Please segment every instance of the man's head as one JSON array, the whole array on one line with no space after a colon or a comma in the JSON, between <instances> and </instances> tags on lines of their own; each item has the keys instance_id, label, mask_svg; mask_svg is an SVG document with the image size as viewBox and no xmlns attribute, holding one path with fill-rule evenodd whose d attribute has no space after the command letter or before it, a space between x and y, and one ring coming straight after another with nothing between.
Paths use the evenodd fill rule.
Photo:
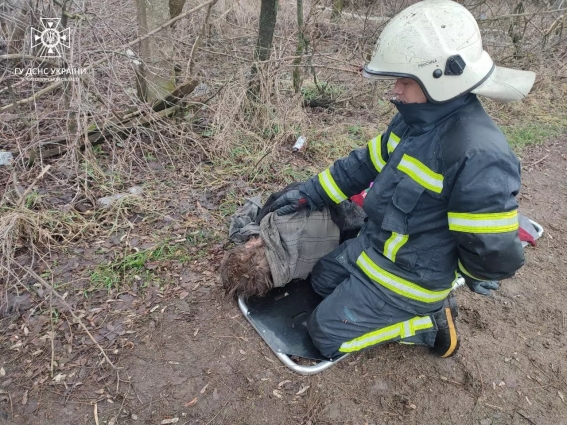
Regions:
<instances>
[{"instance_id":1,"label":"man's head","mask_svg":"<svg viewBox=\"0 0 567 425\"><path fill-rule=\"evenodd\" d=\"M411 79L419 85L428 101L434 103L444 103L471 92L502 101L519 100L526 96L533 84L535 77L533 72L516 70L495 66L489 54L483 50L480 30L474 16L463 6L451 0L424 0L410 6L391 19L382 32L377 42L370 62L364 66L363 76L373 79Z\"/></svg>"},{"instance_id":2,"label":"man's head","mask_svg":"<svg viewBox=\"0 0 567 425\"><path fill-rule=\"evenodd\" d=\"M227 252L220 266L220 275L225 294L238 297L243 296L246 298L253 296L264 296L272 287L272 279L270 269L261 238L252 238L244 244L238 246Z\"/></svg>"},{"instance_id":3,"label":"man's head","mask_svg":"<svg viewBox=\"0 0 567 425\"><path fill-rule=\"evenodd\" d=\"M418 83L414 80L410 78L400 78L396 80L392 93L397 101L404 103L426 103L427 99L423 91Z\"/></svg>"}]
</instances>

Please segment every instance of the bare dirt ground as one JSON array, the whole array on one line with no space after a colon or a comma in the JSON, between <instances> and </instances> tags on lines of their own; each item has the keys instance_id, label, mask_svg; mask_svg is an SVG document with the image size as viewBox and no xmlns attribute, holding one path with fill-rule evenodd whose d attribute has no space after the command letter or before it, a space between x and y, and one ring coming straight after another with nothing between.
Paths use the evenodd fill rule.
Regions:
<instances>
[{"instance_id":1,"label":"bare dirt ground","mask_svg":"<svg viewBox=\"0 0 567 425\"><path fill-rule=\"evenodd\" d=\"M65 333L67 343L55 340L53 348L41 329L49 328L48 319L28 314L32 304L23 292L0 317L0 325L13 332L0 340L0 423L13 424L231 424L482 424L554 425L567 424L567 290L565 244L567 244L567 138L522 150L523 187L520 199L521 211L542 225L546 232L535 248L526 248L526 264L515 277L504 282L494 297L481 297L461 287L458 291L459 316L458 325L462 341L460 352L450 360L433 357L425 348L390 344L356 354L319 375L305 377L292 373L277 360L239 311L234 301L223 297L213 273L222 253L222 243L211 248L202 260L192 262L191 269L179 263L166 264L160 272L168 274L169 284L138 293L136 285L92 309L78 298L67 299L75 308L84 307L83 321L98 325L95 338L106 348L118 371L103 363L96 349L87 351L89 358L72 349L75 327L62 320L50 324ZM85 281L82 271L94 254L94 248L59 257L54 276L76 276L75 285ZM25 347L38 349L37 362L22 355ZM60 315L66 316L65 306L59 305ZM96 292L88 299L95 306ZM82 337L83 346L89 346L88 338ZM58 355L50 360L54 348Z\"/></svg>"}]
</instances>

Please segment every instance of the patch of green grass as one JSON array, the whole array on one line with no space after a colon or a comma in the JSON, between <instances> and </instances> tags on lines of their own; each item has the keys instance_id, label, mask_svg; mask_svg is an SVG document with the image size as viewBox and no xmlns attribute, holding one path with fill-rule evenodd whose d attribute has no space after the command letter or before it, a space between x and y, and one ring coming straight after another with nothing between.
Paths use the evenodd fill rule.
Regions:
<instances>
[{"instance_id":1,"label":"patch of green grass","mask_svg":"<svg viewBox=\"0 0 567 425\"><path fill-rule=\"evenodd\" d=\"M159 277L154 271L144 268L149 262L156 263L171 260L181 263L186 263L193 260L203 258L208 255L207 246L221 241L222 237L211 230L201 229L187 234L185 242L177 242L173 244L166 242L153 248L127 254L122 258L111 263L97 266L90 274L91 287L83 293L87 297L89 292L97 289L118 290L123 282L132 279L141 279L145 282L152 281L159 281Z\"/></svg>"},{"instance_id":2,"label":"patch of green grass","mask_svg":"<svg viewBox=\"0 0 567 425\"><path fill-rule=\"evenodd\" d=\"M96 289L101 288L109 290L119 287L119 284L122 279L120 273L111 265L106 265L102 266L99 266L91 273L90 280ZM88 291L84 294L87 295Z\"/></svg>"},{"instance_id":3,"label":"patch of green grass","mask_svg":"<svg viewBox=\"0 0 567 425\"><path fill-rule=\"evenodd\" d=\"M32 191L26 196L25 200L25 204L26 208L31 209L35 207L38 203L40 198L40 195L36 192Z\"/></svg>"},{"instance_id":4,"label":"patch of green grass","mask_svg":"<svg viewBox=\"0 0 567 425\"><path fill-rule=\"evenodd\" d=\"M309 102L318 99L335 99L339 97L343 93L344 89L337 85L327 82L323 81L319 81L318 86L313 83L309 84L305 84L301 89L301 93L303 97L304 101Z\"/></svg>"},{"instance_id":5,"label":"patch of green grass","mask_svg":"<svg viewBox=\"0 0 567 425\"><path fill-rule=\"evenodd\" d=\"M306 169L297 169L290 165L285 165L280 172L281 177L284 179L286 185L291 183L300 181L304 181L312 177L314 173L310 170Z\"/></svg>"},{"instance_id":6,"label":"patch of green grass","mask_svg":"<svg viewBox=\"0 0 567 425\"><path fill-rule=\"evenodd\" d=\"M119 288L121 283L126 277L136 274L144 274L149 278L154 277L154 273L150 270L143 270L144 266L149 262L156 262L170 260L174 259L182 263L189 261L192 257L188 254L186 249L182 245L178 244L171 245L164 243L154 248L127 254L121 259L106 265L100 265L90 274L90 280L96 290L101 288L109 290Z\"/></svg>"},{"instance_id":7,"label":"patch of green grass","mask_svg":"<svg viewBox=\"0 0 567 425\"><path fill-rule=\"evenodd\" d=\"M534 123L524 125L504 126L500 127L506 136L511 147L515 150L520 150L527 146L540 144L557 137L562 134L565 130L563 126L556 124Z\"/></svg>"},{"instance_id":8,"label":"patch of green grass","mask_svg":"<svg viewBox=\"0 0 567 425\"><path fill-rule=\"evenodd\" d=\"M353 125L348 126L347 130L349 135L350 136L355 139L359 139L363 137L364 135L363 127L359 124L358 123Z\"/></svg>"}]
</instances>

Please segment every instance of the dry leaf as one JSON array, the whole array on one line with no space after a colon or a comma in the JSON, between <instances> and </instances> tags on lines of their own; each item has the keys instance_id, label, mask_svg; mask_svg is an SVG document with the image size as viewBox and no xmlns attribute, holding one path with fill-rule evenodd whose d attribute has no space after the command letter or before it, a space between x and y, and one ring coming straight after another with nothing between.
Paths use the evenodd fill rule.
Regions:
<instances>
[{"instance_id":1,"label":"dry leaf","mask_svg":"<svg viewBox=\"0 0 567 425\"><path fill-rule=\"evenodd\" d=\"M199 332L200 328L197 328L194 332L193 336L196 337Z\"/></svg>"},{"instance_id":2,"label":"dry leaf","mask_svg":"<svg viewBox=\"0 0 567 425\"><path fill-rule=\"evenodd\" d=\"M205 385L200 391L201 395L202 394L206 391L206 389L209 385L209 383Z\"/></svg>"},{"instance_id":3,"label":"dry leaf","mask_svg":"<svg viewBox=\"0 0 567 425\"><path fill-rule=\"evenodd\" d=\"M194 399L184 404L185 407L190 407L196 404L196 403L198 399L199 398L194 398Z\"/></svg>"},{"instance_id":4,"label":"dry leaf","mask_svg":"<svg viewBox=\"0 0 567 425\"><path fill-rule=\"evenodd\" d=\"M187 291L182 291L179 295L179 299L182 300L188 296L189 294L189 292Z\"/></svg>"},{"instance_id":5,"label":"dry leaf","mask_svg":"<svg viewBox=\"0 0 567 425\"><path fill-rule=\"evenodd\" d=\"M62 380L66 377L66 374L62 374L60 373L56 375L52 380L56 382L60 382Z\"/></svg>"},{"instance_id":6,"label":"dry leaf","mask_svg":"<svg viewBox=\"0 0 567 425\"><path fill-rule=\"evenodd\" d=\"M532 403L526 395L525 398L527 402L531 407Z\"/></svg>"},{"instance_id":7,"label":"dry leaf","mask_svg":"<svg viewBox=\"0 0 567 425\"><path fill-rule=\"evenodd\" d=\"M2 377L6 375L5 370L3 367L0 367L0 376L2 376Z\"/></svg>"},{"instance_id":8,"label":"dry leaf","mask_svg":"<svg viewBox=\"0 0 567 425\"><path fill-rule=\"evenodd\" d=\"M564 403L565 400L564 399L564 394L560 391L558 391L558 395Z\"/></svg>"},{"instance_id":9,"label":"dry leaf","mask_svg":"<svg viewBox=\"0 0 567 425\"><path fill-rule=\"evenodd\" d=\"M116 417L111 418L108 422L108 425L115 425L116 423Z\"/></svg>"},{"instance_id":10,"label":"dry leaf","mask_svg":"<svg viewBox=\"0 0 567 425\"><path fill-rule=\"evenodd\" d=\"M26 405L28 400L28 390L25 390L22 398L22 405Z\"/></svg>"},{"instance_id":11,"label":"dry leaf","mask_svg":"<svg viewBox=\"0 0 567 425\"><path fill-rule=\"evenodd\" d=\"M243 350L241 349L239 350L240 354L245 355L246 355L246 352Z\"/></svg>"},{"instance_id":12,"label":"dry leaf","mask_svg":"<svg viewBox=\"0 0 567 425\"><path fill-rule=\"evenodd\" d=\"M177 423L179 420L179 418L178 417L174 417L176 418L165 419L161 421L161 425L165 425Z\"/></svg>"},{"instance_id":13,"label":"dry leaf","mask_svg":"<svg viewBox=\"0 0 567 425\"><path fill-rule=\"evenodd\" d=\"M278 388L280 388L287 383L289 383L292 381L290 380L283 380L285 381L281 381L278 385Z\"/></svg>"},{"instance_id":14,"label":"dry leaf","mask_svg":"<svg viewBox=\"0 0 567 425\"><path fill-rule=\"evenodd\" d=\"M310 387L309 385L305 386L302 384L299 390L296 394L297 395L301 395L305 393Z\"/></svg>"},{"instance_id":15,"label":"dry leaf","mask_svg":"<svg viewBox=\"0 0 567 425\"><path fill-rule=\"evenodd\" d=\"M282 397L282 392L280 390L274 389L273 391L273 395L276 396L276 397L281 399Z\"/></svg>"},{"instance_id":16,"label":"dry leaf","mask_svg":"<svg viewBox=\"0 0 567 425\"><path fill-rule=\"evenodd\" d=\"M273 363L274 363L274 360L269 358L265 356L264 357L268 362Z\"/></svg>"}]
</instances>

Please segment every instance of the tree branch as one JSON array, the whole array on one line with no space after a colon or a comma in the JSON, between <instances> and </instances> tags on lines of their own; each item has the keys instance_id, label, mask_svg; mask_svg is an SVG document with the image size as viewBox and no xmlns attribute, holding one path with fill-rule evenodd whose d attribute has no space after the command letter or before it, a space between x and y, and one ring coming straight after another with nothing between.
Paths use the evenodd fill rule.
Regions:
<instances>
[{"instance_id":1,"label":"tree branch","mask_svg":"<svg viewBox=\"0 0 567 425\"><path fill-rule=\"evenodd\" d=\"M181 14L165 23L159 27L136 39L122 46L123 50L140 42L153 35L183 18L217 1L218 0L210 0L188 11ZM41 96L51 92L62 85L64 81L58 81L41 90L29 97L15 103L19 105L29 103L34 101ZM93 68L103 63L109 59L105 57L93 63L84 69L85 71ZM13 103L0 108L0 112L3 112L12 108L14 105Z\"/></svg>"}]
</instances>

